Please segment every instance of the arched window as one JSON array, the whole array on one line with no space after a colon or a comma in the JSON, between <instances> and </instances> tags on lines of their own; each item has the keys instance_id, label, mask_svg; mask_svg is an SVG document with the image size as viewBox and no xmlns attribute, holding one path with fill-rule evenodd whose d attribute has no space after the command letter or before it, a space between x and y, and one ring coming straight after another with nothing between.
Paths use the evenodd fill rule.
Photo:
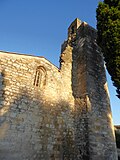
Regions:
<instances>
[{"instance_id":1,"label":"arched window","mask_svg":"<svg viewBox=\"0 0 120 160\"><path fill-rule=\"evenodd\" d=\"M36 86L42 88L46 83L46 69L42 66L38 66L40 67L37 67L34 81L34 86Z\"/></svg>"}]
</instances>

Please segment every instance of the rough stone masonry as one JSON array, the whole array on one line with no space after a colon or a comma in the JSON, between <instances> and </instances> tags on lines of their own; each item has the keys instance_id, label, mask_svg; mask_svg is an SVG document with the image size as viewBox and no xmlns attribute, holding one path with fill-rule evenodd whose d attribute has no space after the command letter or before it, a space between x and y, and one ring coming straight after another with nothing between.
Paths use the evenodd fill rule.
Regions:
<instances>
[{"instance_id":1,"label":"rough stone masonry","mask_svg":"<svg viewBox=\"0 0 120 160\"><path fill-rule=\"evenodd\" d=\"M43 57L39 57L5 52L0 52L0 160L117 160L117 156L114 132L113 126L108 92L103 57L100 49L96 43L96 30L91 27L86 23L82 22L78 19L75 20L68 29L68 39L63 44L61 49L60 64L60 69L56 67Z\"/></svg>"}]
</instances>

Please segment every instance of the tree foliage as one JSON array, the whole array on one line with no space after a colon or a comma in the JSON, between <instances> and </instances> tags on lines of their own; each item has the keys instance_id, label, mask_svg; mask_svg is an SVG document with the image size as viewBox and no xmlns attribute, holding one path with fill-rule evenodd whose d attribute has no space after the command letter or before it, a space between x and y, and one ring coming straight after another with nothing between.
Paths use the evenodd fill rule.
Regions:
<instances>
[{"instance_id":1,"label":"tree foliage","mask_svg":"<svg viewBox=\"0 0 120 160\"><path fill-rule=\"evenodd\" d=\"M106 64L106 67L110 75L113 82L113 84L116 88L116 90L118 98L120 98L120 0L104 0L104 2L100 2L96 11L97 13L97 24L98 36L97 40L98 44L101 48L102 49Z\"/></svg>"}]
</instances>

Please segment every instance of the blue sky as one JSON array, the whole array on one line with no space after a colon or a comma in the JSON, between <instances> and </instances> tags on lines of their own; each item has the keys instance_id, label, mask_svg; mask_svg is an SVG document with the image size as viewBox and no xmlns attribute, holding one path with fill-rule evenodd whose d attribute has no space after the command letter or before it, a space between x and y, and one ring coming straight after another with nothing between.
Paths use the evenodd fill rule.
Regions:
<instances>
[{"instance_id":1,"label":"blue sky","mask_svg":"<svg viewBox=\"0 0 120 160\"><path fill-rule=\"evenodd\" d=\"M67 37L67 29L72 21L76 18L78 18L86 22L93 27L96 28L96 8L98 4L99 0L81 0L83 1L77 0L59 0L61 1L53 0L0 0L0 50L14 52L29 54L40 56L43 56L49 60L58 67L59 65L59 61L60 51L61 45ZM114 122L116 124L120 124L120 100L116 96L115 90L111 83L110 76L106 76L108 77L108 82L110 93L110 97L111 103Z\"/></svg>"}]
</instances>

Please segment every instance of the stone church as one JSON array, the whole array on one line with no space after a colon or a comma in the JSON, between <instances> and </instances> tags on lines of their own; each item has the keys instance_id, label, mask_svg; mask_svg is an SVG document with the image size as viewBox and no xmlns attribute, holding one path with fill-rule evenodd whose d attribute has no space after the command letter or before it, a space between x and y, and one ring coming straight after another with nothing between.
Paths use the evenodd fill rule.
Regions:
<instances>
[{"instance_id":1,"label":"stone church","mask_svg":"<svg viewBox=\"0 0 120 160\"><path fill-rule=\"evenodd\" d=\"M112 120L109 97L104 64L102 53L96 42L96 30L94 29L85 22L81 22L79 19L75 19L68 28L68 38L62 45L60 59L60 68L58 68L46 59L43 57L27 55L1 51L0 54L0 160L117 160L117 156L113 125Z\"/></svg>"}]
</instances>

